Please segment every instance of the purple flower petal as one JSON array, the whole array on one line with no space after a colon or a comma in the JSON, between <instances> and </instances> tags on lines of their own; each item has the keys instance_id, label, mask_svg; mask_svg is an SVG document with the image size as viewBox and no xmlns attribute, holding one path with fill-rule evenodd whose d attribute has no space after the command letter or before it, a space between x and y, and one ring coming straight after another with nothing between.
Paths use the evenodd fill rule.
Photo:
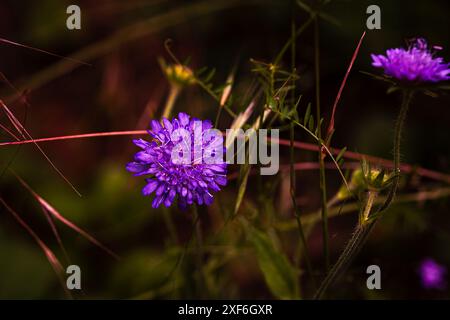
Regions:
<instances>
[{"instance_id":1,"label":"purple flower petal","mask_svg":"<svg viewBox=\"0 0 450 320\"><path fill-rule=\"evenodd\" d=\"M190 116L185 113L181 112L178 116L181 126L186 127L190 122L189 120Z\"/></svg>"},{"instance_id":2,"label":"purple flower petal","mask_svg":"<svg viewBox=\"0 0 450 320\"><path fill-rule=\"evenodd\" d=\"M146 186L142 189L142 194L145 196L147 196L154 192L158 186L158 181L154 180L150 180Z\"/></svg>"},{"instance_id":3,"label":"purple flower petal","mask_svg":"<svg viewBox=\"0 0 450 320\"><path fill-rule=\"evenodd\" d=\"M152 202L152 207L154 208L158 208L164 200L164 196L160 195L162 196L155 196L155 197Z\"/></svg>"},{"instance_id":4,"label":"purple flower petal","mask_svg":"<svg viewBox=\"0 0 450 320\"><path fill-rule=\"evenodd\" d=\"M147 169L149 165L136 162L131 162L126 165L126 170L130 172L137 173L135 172L140 172Z\"/></svg>"},{"instance_id":5,"label":"purple flower petal","mask_svg":"<svg viewBox=\"0 0 450 320\"><path fill-rule=\"evenodd\" d=\"M161 123L156 120L151 120L150 124L151 128L151 129L153 132L154 133L158 133L162 128Z\"/></svg>"}]
</instances>

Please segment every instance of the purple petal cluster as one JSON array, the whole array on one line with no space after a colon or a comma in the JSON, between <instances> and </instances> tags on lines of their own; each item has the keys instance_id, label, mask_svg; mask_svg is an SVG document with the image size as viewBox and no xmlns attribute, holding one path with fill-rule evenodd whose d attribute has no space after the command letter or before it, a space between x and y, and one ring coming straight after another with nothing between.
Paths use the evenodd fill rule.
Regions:
<instances>
[{"instance_id":1,"label":"purple petal cluster","mask_svg":"<svg viewBox=\"0 0 450 320\"><path fill-rule=\"evenodd\" d=\"M204 204L208 205L213 202L213 193L219 191L221 186L225 186L227 182L226 174L227 170L227 163L222 160L212 162L199 161L197 152L197 160L194 156L194 151L190 155L192 160L187 163L181 163L172 159L176 147L190 140L191 150L200 150L200 157L204 157L204 152L214 144L223 150L223 139L220 134L220 140L211 138L212 123L208 120L199 120L184 113L181 113L170 121L164 117L161 122L155 120L151 120L151 129L149 133L152 138L151 142L141 139L133 140L134 144L143 149L136 153L133 162L128 163L126 168L136 176L149 176L146 180L146 184L142 191L144 197L155 193L151 207L156 208L163 204L168 208L177 199L179 207L184 209L189 205L196 203L200 205ZM181 130L185 131L190 137L181 138L173 133ZM194 148L194 143L199 143L197 127L200 123L200 145Z\"/></svg>"},{"instance_id":2,"label":"purple petal cluster","mask_svg":"<svg viewBox=\"0 0 450 320\"><path fill-rule=\"evenodd\" d=\"M445 267L439 264L432 259L428 258L423 260L419 268L419 272L421 279L423 287L427 289L444 289L446 284L444 278L447 271Z\"/></svg>"},{"instance_id":3,"label":"purple petal cluster","mask_svg":"<svg viewBox=\"0 0 450 320\"><path fill-rule=\"evenodd\" d=\"M450 79L450 64L444 62L443 58L434 56L434 50L429 50L427 43L424 39L416 39L407 49L401 48L396 48L387 50L386 55L378 55L372 54L372 66L376 67L383 68L385 74L401 81L418 83L446 81Z\"/></svg>"}]
</instances>

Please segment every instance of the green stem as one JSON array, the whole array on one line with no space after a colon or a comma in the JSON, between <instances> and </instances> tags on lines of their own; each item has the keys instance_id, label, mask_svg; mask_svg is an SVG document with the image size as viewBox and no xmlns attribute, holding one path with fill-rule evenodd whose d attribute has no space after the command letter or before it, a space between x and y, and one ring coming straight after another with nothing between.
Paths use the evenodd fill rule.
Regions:
<instances>
[{"instance_id":1,"label":"green stem","mask_svg":"<svg viewBox=\"0 0 450 320\"><path fill-rule=\"evenodd\" d=\"M288 41L285 44L276 57L273 63L274 65L278 65L280 62L283 56L288 49L291 45L293 41L296 41L291 36ZM313 22L315 15L311 15L305 23L295 31L295 37L296 38L306 30L309 25Z\"/></svg>"},{"instance_id":2,"label":"green stem","mask_svg":"<svg viewBox=\"0 0 450 320\"><path fill-rule=\"evenodd\" d=\"M323 240L323 251L325 259L325 270L328 271L330 263L329 252L329 244L328 221L327 193L326 188L326 180L324 160L322 153L321 142L321 121L320 98L320 66L319 43L319 24L318 17L315 15L314 24L314 40L315 64L316 108L316 117L318 128L317 132L319 149L318 158L319 163L320 179L321 202L322 210L322 218Z\"/></svg>"},{"instance_id":3,"label":"green stem","mask_svg":"<svg viewBox=\"0 0 450 320\"><path fill-rule=\"evenodd\" d=\"M177 245L179 241L178 239L176 227L170 210L166 208L164 208L163 213L163 217L168 231L172 242L172 244Z\"/></svg>"},{"instance_id":4,"label":"green stem","mask_svg":"<svg viewBox=\"0 0 450 320\"><path fill-rule=\"evenodd\" d=\"M214 128L218 128L220 118L223 108L223 106L219 106L219 108L217 112L215 121Z\"/></svg>"},{"instance_id":5,"label":"green stem","mask_svg":"<svg viewBox=\"0 0 450 320\"><path fill-rule=\"evenodd\" d=\"M169 118L171 114L173 108L177 98L181 90L180 91L180 87L173 85L171 85L170 90L163 113L162 117Z\"/></svg>"},{"instance_id":6,"label":"green stem","mask_svg":"<svg viewBox=\"0 0 450 320\"><path fill-rule=\"evenodd\" d=\"M329 272L314 296L315 299L322 299L328 288L330 287L343 275L355 256L357 255L367 239L377 220L368 220L363 218L361 219L352 236L338 260ZM368 217L370 212L372 209L374 201L378 193L371 191L369 191L361 216Z\"/></svg>"},{"instance_id":7,"label":"green stem","mask_svg":"<svg viewBox=\"0 0 450 320\"><path fill-rule=\"evenodd\" d=\"M207 296L206 278L205 275L203 265L204 249L203 244L203 240L201 226L197 207L195 204L192 206L193 210L194 221L197 221L194 226L195 230L196 244L196 266L198 274L199 286L200 298L202 298L204 294Z\"/></svg>"},{"instance_id":8,"label":"green stem","mask_svg":"<svg viewBox=\"0 0 450 320\"><path fill-rule=\"evenodd\" d=\"M298 230L301 243L303 250L307 270L312 280L314 286L315 288L315 283L312 266L307 245L305 234L302 224L301 219L301 213L296 201L295 193L295 171L293 166L294 164L294 150L293 146L294 136L294 125L292 122L290 125L290 132L291 142L290 155L291 159L290 164L290 185L291 183L290 189L292 204L294 208L295 212L295 216L297 223Z\"/></svg>"},{"instance_id":9,"label":"green stem","mask_svg":"<svg viewBox=\"0 0 450 320\"><path fill-rule=\"evenodd\" d=\"M404 124L409 107L411 101L414 94L414 91L410 89L404 89L402 92L402 101L399 114L395 126L394 147L393 151L394 171L394 175L391 187L386 200L382 207L378 211L380 212L386 210L390 205L394 199L399 186L400 180L400 166L401 148L400 150L401 142L402 132Z\"/></svg>"},{"instance_id":10,"label":"green stem","mask_svg":"<svg viewBox=\"0 0 450 320\"><path fill-rule=\"evenodd\" d=\"M315 283L313 271L304 230L301 221L301 212L296 200L296 175L294 167L295 159L294 147L295 131L294 123L290 122L290 189L292 204L294 208L300 240L301 246L303 250L307 272L311 278L314 287L315 289ZM296 53L296 28L294 14L295 16L295 3L293 0L292 4L291 35L291 70L293 74L295 73ZM296 83L294 77L292 81L291 101L293 107L295 104L295 93Z\"/></svg>"}]
</instances>

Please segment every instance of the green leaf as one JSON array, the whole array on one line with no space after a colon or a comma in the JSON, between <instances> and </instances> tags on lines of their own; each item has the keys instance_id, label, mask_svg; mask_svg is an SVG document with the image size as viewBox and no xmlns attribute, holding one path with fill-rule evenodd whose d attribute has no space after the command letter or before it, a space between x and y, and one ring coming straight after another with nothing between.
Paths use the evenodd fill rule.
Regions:
<instances>
[{"instance_id":1,"label":"green leaf","mask_svg":"<svg viewBox=\"0 0 450 320\"><path fill-rule=\"evenodd\" d=\"M373 184L378 187L381 187L383 183L385 176L385 169L384 169L379 172L379 173L375 178Z\"/></svg>"},{"instance_id":2,"label":"green leaf","mask_svg":"<svg viewBox=\"0 0 450 320\"><path fill-rule=\"evenodd\" d=\"M395 92L401 89L397 86L392 86L387 89L387 94L390 94Z\"/></svg>"},{"instance_id":3,"label":"green leaf","mask_svg":"<svg viewBox=\"0 0 450 320\"><path fill-rule=\"evenodd\" d=\"M280 299L299 299L299 293L298 282L295 270L286 257L276 250L271 240L267 235L253 227L249 225L248 232L250 241L255 249L259 265L268 286L274 296Z\"/></svg>"},{"instance_id":4,"label":"green leaf","mask_svg":"<svg viewBox=\"0 0 450 320\"><path fill-rule=\"evenodd\" d=\"M336 162L340 162L339 161L343 156L347 149L347 147L344 147L339 153L337 157L336 158Z\"/></svg>"},{"instance_id":5,"label":"green leaf","mask_svg":"<svg viewBox=\"0 0 450 320\"><path fill-rule=\"evenodd\" d=\"M312 14L316 14L315 13L310 6L303 2L304 1L297 0L296 2L298 6L307 12L312 15Z\"/></svg>"},{"instance_id":6,"label":"green leaf","mask_svg":"<svg viewBox=\"0 0 450 320\"><path fill-rule=\"evenodd\" d=\"M241 168L240 174L239 185L238 194L236 199L234 211L234 215L236 215L239 209L243 199L246 190L248 178L249 172L250 174L251 165L246 162Z\"/></svg>"},{"instance_id":7,"label":"green leaf","mask_svg":"<svg viewBox=\"0 0 450 320\"><path fill-rule=\"evenodd\" d=\"M311 103L309 103L307 107L307 108L304 119L303 124L305 127L308 123L311 112Z\"/></svg>"},{"instance_id":8,"label":"green leaf","mask_svg":"<svg viewBox=\"0 0 450 320\"><path fill-rule=\"evenodd\" d=\"M309 129L310 131L314 131L314 117L311 116L309 120Z\"/></svg>"},{"instance_id":9,"label":"green leaf","mask_svg":"<svg viewBox=\"0 0 450 320\"><path fill-rule=\"evenodd\" d=\"M321 130L322 125L323 121L323 117L322 119L321 117L320 122L316 128L314 133L317 137L320 129ZM312 132L312 129L311 130Z\"/></svg>"},{"instance_id":10,"label":"green leaf","mask_svg":"<svg viewBox=\"0 0 450 320\"><path fill-rule=\"evenodd\" d=\"M203 81L206 83L207 83L212 79L214 75L216 70L214 69L216 68L214 68L210 70L206 76Z\"/></svg>"},{"instance_id":11,"label":"green leaf","mask_svg":"<svg viewBox=\"0 0 450 320\"><path fill-rule=\"evenodd\" d=\"M277 110L277 105L278 105L274 98L271 96L269 96L268 99L267 103L270 109L275 110Z\"/></svg>"}]
</instances>

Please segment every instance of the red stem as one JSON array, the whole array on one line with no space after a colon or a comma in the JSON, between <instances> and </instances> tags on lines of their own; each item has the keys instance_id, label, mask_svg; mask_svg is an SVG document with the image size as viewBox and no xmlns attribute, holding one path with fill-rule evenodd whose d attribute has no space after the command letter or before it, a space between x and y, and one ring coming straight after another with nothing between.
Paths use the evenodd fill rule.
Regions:
<instances>
[{"instance_id":1,"label":"red stem","mask_svg":"<svg viewBox=\"0 0 450 320\"><path fill-rule=\"evenodd\" d=\"M96 137L135 135L144 135L148 134L147 130L133 130L129 131L120 131L106 132L92 133L72 135L53 137L34 139L30 140L14 141L0 143L0 146L27 144L33 143L65 140L91 138ZM450 175L445 174L431 170L404 163L400 166L402 171L407 173L416 172L418 175L432 179L450 183ZM394 166L393 161L382 158L350 151L346 151L343 155L344 158L361 161L363 158L369 162L387 168L393 168ZM293 145L295 148L317 152L320 148L315 144L295 141ZM268 138L268 140L285 146L290 146L290 140L279 139L277 140ZM340 154L341 149L337 148L330 148L330 152L335 155Z\"/></svg>"}]
</instances>

